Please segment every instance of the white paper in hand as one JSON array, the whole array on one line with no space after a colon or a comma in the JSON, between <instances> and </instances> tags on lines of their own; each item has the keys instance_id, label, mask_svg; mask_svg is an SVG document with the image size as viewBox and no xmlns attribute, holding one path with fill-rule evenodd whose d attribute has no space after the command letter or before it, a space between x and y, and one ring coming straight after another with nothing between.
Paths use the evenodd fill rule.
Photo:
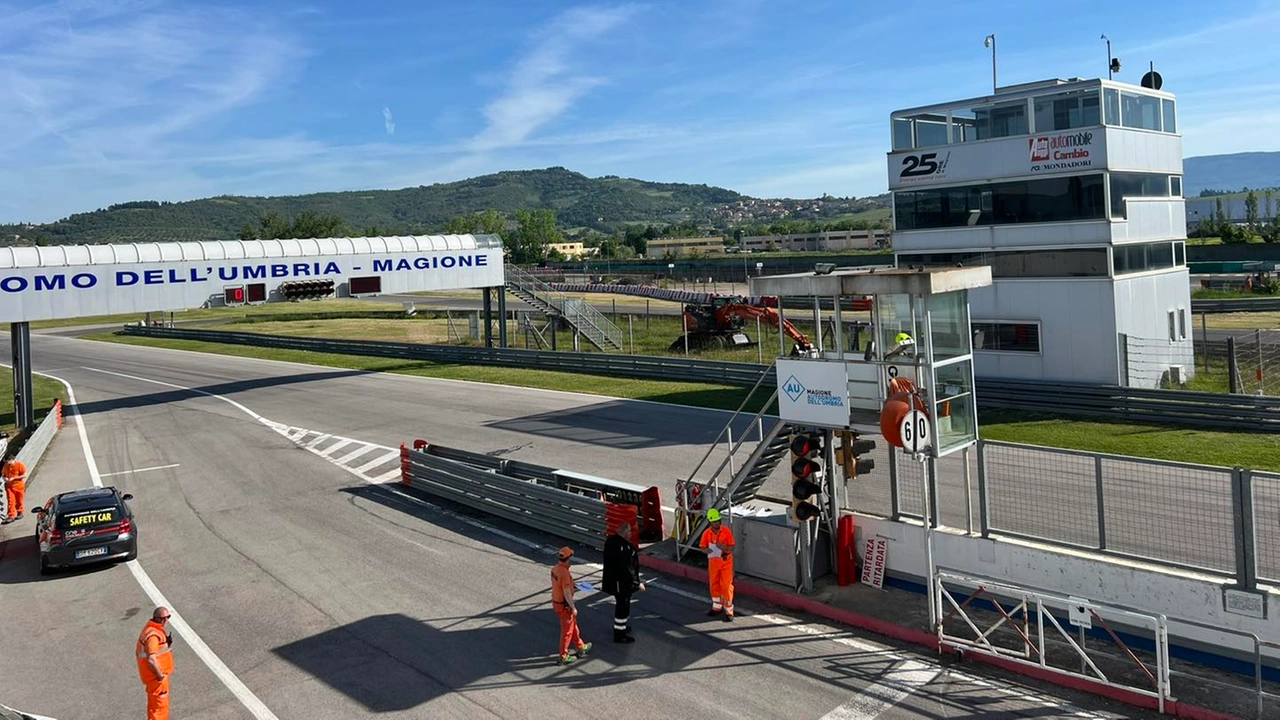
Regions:
<instances>
[{"instance_id":1,"label":"white paper in hand","mask_svg":"<svg viewBox=\"0 0 1280 720\"><path fill-rule=\"evenodd\" d=\"M708 556L710 558L718 558L722 556L722 552L716 543L712 543L707 546L709 551Z\"/></svg>"}]
</instances>

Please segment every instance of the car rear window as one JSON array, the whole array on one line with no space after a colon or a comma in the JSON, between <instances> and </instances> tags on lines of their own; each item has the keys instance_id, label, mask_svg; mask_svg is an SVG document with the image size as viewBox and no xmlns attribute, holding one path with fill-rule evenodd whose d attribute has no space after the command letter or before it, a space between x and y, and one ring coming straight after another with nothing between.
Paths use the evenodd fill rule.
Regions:
<instances>
[{"instance_id":1,"label":"car rear window","mask_svg":"<svg viewBox=\"0 0 1280 720\"><path fill-rule=\"evenodd\" d=\"M116 505L100 505L93 507L79 507L72 509L65 509L58 515L56 527L63 530L71 530L93 528L118 522L122 516L122 509Z\"/></svg>"}]
</instances>

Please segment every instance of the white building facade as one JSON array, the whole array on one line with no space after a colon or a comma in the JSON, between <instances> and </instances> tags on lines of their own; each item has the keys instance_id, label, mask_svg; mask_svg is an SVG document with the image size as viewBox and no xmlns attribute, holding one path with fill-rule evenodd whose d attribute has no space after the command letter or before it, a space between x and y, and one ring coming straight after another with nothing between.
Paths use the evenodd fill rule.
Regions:
<instances>
[{"instance_id":1,"label":"white building facade","mask_svg":"<svg viewBox=\"0 0 1280 720\"><path fill-rule=\"evenodd\" d=\"M1055 80L1001 88L996 95L895 112L891 116L893 149L888 156L889 185L894 197L894 245L899 266L991 265L994 285L970 293L976 372L979 377L1080 382L1156 387L1166 380L1181 381L1194 373L1189 280L1185 259L1186 213L1182 190L1182 141L1177 131L1174 95L1108 80Z\"/></svg>"}]
</instances>

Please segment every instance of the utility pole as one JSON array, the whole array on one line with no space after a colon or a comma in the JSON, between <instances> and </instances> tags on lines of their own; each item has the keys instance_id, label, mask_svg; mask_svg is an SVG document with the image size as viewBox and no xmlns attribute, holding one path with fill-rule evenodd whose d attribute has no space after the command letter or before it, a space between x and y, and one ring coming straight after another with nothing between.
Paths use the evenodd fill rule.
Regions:
<instances>
[{"instance_id":1,"label":"utility pole","mask_svg":"<svg viewBox=\"0 0 1280 720\"><path fill-rule=\"evenodd\" d=\"M992 57L992 72L993 94L997 92L998 88L997 79L996 34L990 34L985 39L984 46L991 49Z\"/></svg>"},{"instance_id":2,"label":"utility pole","mask_svg":"<svg viewBox=\"0 0 1280 720\"><path fill-rule=\"evenodd\" d=\"M1111 43L1109 39L1105 34L1102 34L1100 39L1106 41L1107 53L1108 80L1113 79L1113 62L1111 48Z\"/></svg>"}]
</instances>

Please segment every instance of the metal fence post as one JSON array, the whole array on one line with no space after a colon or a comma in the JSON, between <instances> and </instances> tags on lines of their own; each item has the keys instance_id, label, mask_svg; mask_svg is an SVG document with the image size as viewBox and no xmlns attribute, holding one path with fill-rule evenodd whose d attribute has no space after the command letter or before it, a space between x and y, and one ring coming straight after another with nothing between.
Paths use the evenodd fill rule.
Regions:
<instances>
[{"instance_id":1,"label":"metal fence post","mask_svg":"<svg viewBox=\"0 0 1280 720\"><path fill-rule=\"evenodd\" d=\"M1237 394L1240 392L1239 383L1239 373L1236 349L1236 345L1234 336L1227 337L1227 349L1228 361L1227 366L1229 377L1229 394Z\"/></svg>"},{"instance_id":2,"label":"metal fence post","mask_svg":"<svg viewBox=\"0 0 1280 720\"><path fill-rule=\"evenodd\" d=\"M1095 456L1095 474L1096 500L1098 531L1098 541L1099 549L1103 550L1107 549L1106 530L1105 499L1101 456Z\"/></svg>"},{"instance_id":3,"label":"metal fence post","mask_svg":"<svg viewBox=\"0 0 1280 720\"><path fill-rule=\"evenodd\" d=\"M901 520L901 513L899 487L898 464L898 456L891 447L888 450L890 485L890 493L891 509L890 516L892 520L896 522Z\"/></svg>"},{"instance_id":4,"label":"metal fence post","mask_svg":"<svg viewBox=\"0 0 1280 720\"><path fill-rule=\"evenodd\" d=\"M982 537L986 539L990 535L989 512L989 503L985 455L986 446L985 441L980 439L977 444L978 489L979 497L979 529Z\"/></svg>"},{"instance_id":5,"label":"metal fence post","mask_svg":"<svg viewBox=\"0 0 1280 720\"><path fill-rule=\"evenodd\" d=\"M927 474L926 481L928 485L928 506L927 511L930 516L929 522L931 527L936 528L940 526L940 521L938 505L937 475L936 470L936 462L931 457L931 462L926 463L927 469Z\"/></svg>"},{"instance_id":6,"label":"metal fence post","mask_svg":"<svg viewBox=\"0 0 1280 720\"><path fill-rule=\"evenodd\" d=\"M1237 585L1243 590L1254 590L1256 586L1256 567L1255 538L1253 522L1252 471L1235 466L1232 470L1232 504L1235 547Z\"/></svg>"}]
</instances>

